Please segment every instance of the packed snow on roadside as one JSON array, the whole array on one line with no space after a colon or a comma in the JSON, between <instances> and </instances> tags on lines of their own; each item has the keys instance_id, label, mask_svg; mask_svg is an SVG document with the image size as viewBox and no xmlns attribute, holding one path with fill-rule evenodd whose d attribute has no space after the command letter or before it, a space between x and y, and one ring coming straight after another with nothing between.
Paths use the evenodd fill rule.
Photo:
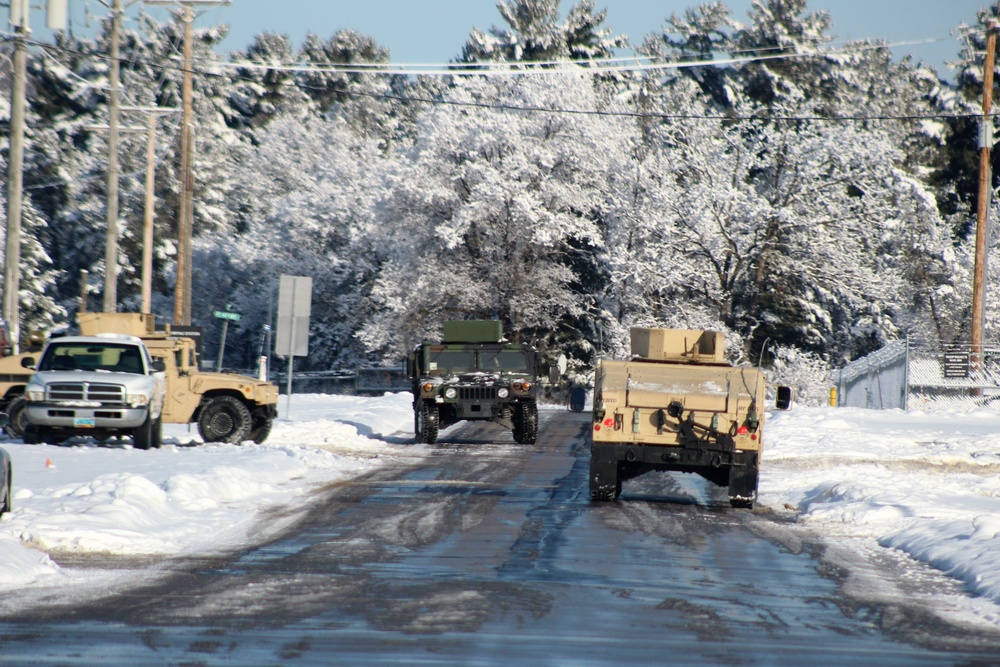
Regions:
<instances>
[{"instance_id":1,"label":"packed snow on roadside","mask_svg":"<svg viewBox=\"0 0 1000 667\"><path fill-rule=\"evenodd\" d=\"M13 510L0 518L0 590L52 584L71 576L48 555L83 555L170 556L222 551L252 542L261 512L300 500L319 485L360 475L388 462L422 455L423 448L412 444L412 397L401 393L372 397L294 394L290 405L281 397L279 418L265 444L203 444L194 425L164 425L164 447L146 451L133 449L128 438L120 444L98 444L86 439L75 439L60 446L23 444L17 439L0 443L11 455L13 467Z\"/></svg>"},{"instance_id":2,"label":"packed snow on roadside","mask_svg":"<svg viewBox=\"0 0 1000 667\"><path fill-rule=\"evenodd\" d=\"M895 551L921 561L959 581L976 598L951 600L950 615L1000 626L1000 413L982 410L974 412L918 411L796 407L790 412L772 414L766 425L767 443L761 466L759 505L780 512L794 512L797 523L813 529L830 544L838 545L849 561L851 552Z\"/></svg>"},{"instance_id":3,"label":"packed snow on roadside","mask_svg":"<svg viewBox=\"0 0 1000 667\"><path fill-rule=\"evenodd\" d=\"M47 554L166 556L207 553L252 543L263 511L292 506L319 485L356 476L384 464L425 456L428 447L412 444L412 400L407 392L373 397L294 394L289 417L279 419L265 444L202 445L195 428L167 426L161 450L139 451L128 445L98 445L85 440L61 446L27 446L14 439L1 443L12 455L14 467L14 510L0 519L0 591L50 585L85 574L63 570ZM958 602L952 614L1000 625L1000 414L986 411L963 413L796 407L788 412L771 414L766 425L767 443L761 469L758 515L784 514L846 552L869 551L907 555L949 575L977 597ZM285 397L278 408L286 414Z\"/></svg>"}]
</instances>

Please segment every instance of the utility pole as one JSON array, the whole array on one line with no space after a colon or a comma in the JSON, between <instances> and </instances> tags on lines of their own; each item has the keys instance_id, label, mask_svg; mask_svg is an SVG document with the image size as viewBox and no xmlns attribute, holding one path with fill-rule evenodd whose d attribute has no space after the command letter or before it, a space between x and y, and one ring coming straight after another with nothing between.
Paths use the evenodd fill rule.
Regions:
<instances>
[{"instance_id":1,"label":"utility pole","mask_svg":"<svg viewBox=\"0 0 1000 667\"><path fill-rule=\"evenodd\" d=\"M119 98L120 80L119 53L121 18L123 11L121 0L114 0L112 8L112 24L110 66L109 142L107 225L105 256L105 280L103 304L103 312L117 312L118 240L119 191L119 159L118 152L120 139L118 122L119 118Z\"/></svg>"},{"instance_id":2,"label":"utility pole","mask_svg":"<svg viewBox=\"0 0 1000 667\"><path fill-rule=\"evenodd\" d=\"M994 79L994 64L999 24L997 19L990 19L987 28L987 41L984 68L984 85L979 144L980 152L979 180L973 290L971 350L977 370L982 352L982 342L984 318L985 284L988 216L990 205L990 197L992 193L990 159L993 135L992 99Z\"/></svg>"},{"instance_id":3,"label":"utility pole","mask_svg":"<svg viewBox=\"0 0 1000 667\"><path fill-rule=\"evenodd\" d=\"M181 161L180 168L180 199L177 226L178 239L177 248L177 275L175 287L174 310L174 325L190 326L191 321L191 288L192 276L191 257L193 226L193 195L194 185L193 162L193 101L192 28L194 20L194 6L200 5L221 6L230 4L230 0L145 0L146 4L180 6L183 11L182 18L184 25L182 104Z\"/></svg>"},{"instance_id":4,"label":"utility pole","mask_svg":"<svg viewBox=\"0 0 1000 667\"><path fill-rule=\"evenodd\" d=\"M151 313L152 252L153 246L153 226L155 214L155 146L156 122L157 115L172 114L178 110L174 108L125 106L120 109L124 112L138 112L147 114L148 123L145 131L147 136L145 191L142 268L142 302L141 313Z\"/></svg>"},{"instance_id":5,"label":"utility pole","mask_svg":"<svg viewBox=\"0 0 1000 667\"><path fill-rule=\"evenodd\" d=\"M21 227L23 192L23 160L26 60L26 41L30 34L28 23L29 6L27 0L10 0L10 21L15 31L12 78L13 82L12 90L11 129L8 174L8 208L6 236L3 302L3 317L7 324L11 343L16 354L18 351L20 318L19 309L19 288Z\"/></svg>"}]
</instances>

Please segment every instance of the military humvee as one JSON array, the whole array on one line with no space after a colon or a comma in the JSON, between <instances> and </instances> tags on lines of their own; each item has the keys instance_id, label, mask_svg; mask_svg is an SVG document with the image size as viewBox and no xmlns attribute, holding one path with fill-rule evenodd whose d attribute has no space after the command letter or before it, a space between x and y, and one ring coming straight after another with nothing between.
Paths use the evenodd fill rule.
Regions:
<instances>
[{"instance_id":1,"label":"military humvee","mask_svg":"<svg viewBox=\"0 0 1000 667\"><path fill-rule=\"evenodd\" d=\"M19 438L23 437L25 422L25 410L24 390L33 372L24 366L24 359L28 358L37 359L44 337L36 333L30 334L27 339L28 351L14 355L5 324L0 323L0 410L7 414L8 418L4 429L10 437Z\"/></svg>"},{"instance_id":2,"label":"military humvee","mask_svg":"<svg viewBox=\"0 0 1000 667\"><path fill-rule=\"evenodd\" d=\"M207 442L239 443L249 439L262 444L269 434L277 414L278 388L274 384L246 376L229 373L203 372L198 367L195 344L192 339L155 331L155 315L140 313L86 313L78 313L77 319L81 335L95 335L99 333L123 333L140 337L153 357L162 359L166 367L167 392L162 419L166 423L197 423L200 435Z\"/></svg>"},{"instance_id":3,"label":"military humvee","mask_svg":"<svg viewBox=\"0 0 1000 667\"><path fill-rule=\"evenodd\" d=\"M731 506L752 508L757 496L759 465L762 452L765 400L765 379L762 369L749 366L733 366L723 359L723 335L713 331L634 328L630 331L632 359L625 361L604 360L596 367L593 412L590 482L591 498L598 501L614 500L621 494L622 482L650 471L675 471L696 473L719 486L727 486ZM791 391L785 386L777 390L776 406L781 410L790 407Z\"/></svg>"},{"instance_id":4,"label":"military humvee","mask_svg":"<svg viewBox=\"0 0 1000 667\"><path fill-rule=\"evenodd\" d=\"M537 398L540 355L531 346L511 344L503 339L501 323L495 320L445 321L443 338L440 343L424 342L416 347L409 356L407 365L412 387L416 441L432 444L437 441L439 430L463 420L488 420L512 429L515 441L522 444L532 444L536 441L538 428Z\"/></svg>"}]
</instances>

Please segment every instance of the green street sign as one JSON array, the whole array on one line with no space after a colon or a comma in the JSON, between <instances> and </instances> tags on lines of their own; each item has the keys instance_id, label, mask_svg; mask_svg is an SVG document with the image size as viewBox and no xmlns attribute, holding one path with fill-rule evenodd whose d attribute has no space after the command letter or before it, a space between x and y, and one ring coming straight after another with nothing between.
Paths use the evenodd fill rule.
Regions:
<instances>
[{"instance_id":1,"label":"green street sign","mask_svg":"<svg viewBox=\"0 0 1000 667\"><path fill-rule=\"evenodd\" d=\"M242 318L239 314L231 312L223 311L219 311L214 311L214 316L218 318L234 321L238 321Z\"/></svg>"}]
</instances>

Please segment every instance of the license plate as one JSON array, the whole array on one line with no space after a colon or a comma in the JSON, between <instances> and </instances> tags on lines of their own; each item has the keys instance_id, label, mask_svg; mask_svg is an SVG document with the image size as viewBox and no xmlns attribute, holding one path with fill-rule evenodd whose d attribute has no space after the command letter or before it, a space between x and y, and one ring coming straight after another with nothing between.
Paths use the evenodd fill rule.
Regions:
<instances>
[{"instance_id":1,"label":"license plate","mask_svg":"<svg viewBox=\"0 0 1000 667\"><path fill-rule=\"evenodd\" d=\"M95 428L95 418L74 418L74 426L81 428Z\"/></svg>"}]
</instances>

